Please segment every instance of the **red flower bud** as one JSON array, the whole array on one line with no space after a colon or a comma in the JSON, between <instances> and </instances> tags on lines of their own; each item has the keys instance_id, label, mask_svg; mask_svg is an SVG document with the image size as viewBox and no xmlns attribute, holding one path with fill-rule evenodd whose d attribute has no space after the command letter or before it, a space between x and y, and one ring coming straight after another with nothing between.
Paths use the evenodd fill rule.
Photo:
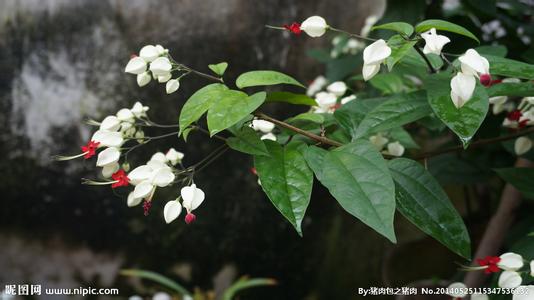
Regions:
<instances>
[{"instance_id":1,"label":"red flower bud","mask_svg":"<svg viewBox=\"0 0 534 300\"><path fill-rule=\"evenodd\" d=\"M192 213L189 212L185 217L185 220L186 224L189 224L195 221L196 220L196 216Z\"/></svg>"},{"instance_id":2,"label":"red flower bud","mask_svg":"<svg viewBox=\"0 0 534 300\"><path fill-rule=\"evenodd\" d=\"M480 80L481 84L487 87L491 85L491 78L490 74L483 74L480 76Z\"/></svg>"}]
</instances>

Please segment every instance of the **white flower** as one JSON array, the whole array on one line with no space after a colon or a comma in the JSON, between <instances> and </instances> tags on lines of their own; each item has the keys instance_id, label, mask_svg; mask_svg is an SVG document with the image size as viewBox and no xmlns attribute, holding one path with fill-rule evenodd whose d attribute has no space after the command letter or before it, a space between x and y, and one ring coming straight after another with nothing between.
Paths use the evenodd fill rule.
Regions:
<instances>
[{"instance_id":1,"label":"white flower","mask_svg":"<svg viewBox=\"0 0 534 300\"><path fill-rule=\"evenodd\" d=\"M178 80L176 79L171 79L173 80L169 80L166 84L166 90L167 94L169 94L173 93L178 90L180 85Z\"/></svg>"},{"instance_id":2,"label":"white flower","mask_svg":"<svg viewBox=\"0 0 534 300\"><path fill-rule=\"evenodd\" d=\"M341 104L344 105L349 102L354 100L358 98L357 97L356 95L350 95L345 97L340 100Z\"/></svg>"},{"instance_id":3,"label":"white flower","mask_svg":"<svg viewBox=\"0 0 534 300\"><path fill-rule=\"evenodd\" d=\"M402 156L405 150L404 146L403 146L397 141L398 142L389 143L387 146L387 150L388 154L399 157Z\"/></svg>"},{"instance_id":4,"label":"white flower","mask_svg":"<svg viewBox=\"0 0 534 300\"><path fill-rule=\"evenodd\" d=\"M369 80L379 72L380 68L380 64L386 60L391 54L391 49L383 39L379 39L365 48L363 52L363 56L364 64L362 69L362 73L365 81Z\"/></svg>"},{"instance_id":5,"label":"white flower","mask_svg":"<svg viewBox=\"0 0 534 300\"><path fill-rule=\"evenodd\" d=\"M509 271L514 271L518 270L523 267L523 259L521 255L512 252L509 252L505 253L500 256L500 260L497 264L498 267L504 270Z\"/></svg>"},{"instance_id":6,"label":"white flower","mask_svg":"<svg viewBox=\"0 0 534 300\"><path fill-rule=\"evenodd\" d=\"M158 293L154 294L152 300L172 300L172 298L168 293L162 292L156 292Z\"/></svg>"},{"instance_id":7,"label":"white flower","mask_svg":"<svg viewBox=\"0 0 534 300\"><path fill-rule=\"evenodd\" d=\"M374 135L369 138L370 142L375 146L378 151L381 151L388 142L388 139L384 137L380 134L376 134L378 135Z\"/></svg>"},{"instance_id":8,"label":"white flower","mask_svg":"<svg viewBox=\"0 0 534 300\"><path fill-rule=\"evenodd\" d=\"M157 76L157 79L159 83L164 83L169 81L172 77L172 73L170 72L167 73L162 75Z\"/></svg>"},{"instance_id":9,"label":"white flower","mask_svg":"<svg viewBox=\"0 0 534 300\"><path fill-rule=\"evenodd\" d=\"M142 87L148 84L151 80L152 79L150 74L148 73L150 72L144 72L139 74L138 73L136 80L137 78L137 83L139 87Z\"/></svg>"},{"instance_id":10,"label":"white flower","mask_svg":"<svg viewBox=\"0 0 534 300\"><path fill-rule=\"evenodd\" d=\"M350 54L355 54L358 50L363 49L365 46L365 44L356 39L352 38L350 38L347 42L346 47L346 51L352 53Z\"/></svg>"},{"instance_id":11,"label":"white flower","mask_svg":"<svg viewBox=\"0 0 534 300\"><path fill-rule=\"evenodd\" d=\"M517 155L522 155L528 152L532 148L533 144L531 140L529 138L525 137L521 137L517 138L514 144L514 150Z\"/></svg>"},{"instance_id":12,"label":"white flower","mask_svg":"<svg viewBox=\"0 0 534 300\"><path fill-rule=\"evenodd\" d=\"M311 97L321 90L327 83L327 81L325 77L323 76L318 76L311 82L307 89L307 90L306 94Z\"/></svg>"},{"instance_id":13,"label":"white flower","mask_svg":"<svg viewBox=\"0 0 534 300\"><path fill-rule=\"evenodd\" d=\"M331 84L327 87L327 91L339 97L344 95L347 89L347 85L342 81L338 81Z\"/></svg>"},{"instance_id":14,"label":"white flower","mask_svg":"<svg viewBox=\"0 0 534 300\"><path fill-rule=\"evenodd\" d=\"M373 25L378 21L379 17L375 15L371 15L366 18L366 19L363 27L362 27L360 35L366 37L367 37Z\"/></svg>"},{"instance_id":15,"label":"white flower","mask_svg":"<svg viewBox=\"0 0 534 300\"><path fill-rule=\"evenodd\" d=\"M451 97L452 101L456 108L461 108L472 96L475 89L476 83L474 76L465 74L460 72L455 76L453 77L450 83L451 89Z\"/></svg>"},{"instance_id":16,"label":"white flower","mask_svg":"<svg viewBox=\"0 0 534 300\"><path fill-rule=\"evenodd\" d=\"M530 265L529 263L530 267L530 276L533 277L534 277L534 260L531 260Z\"/></svg>"},{"instance_id":17,"label":"white flower","mask_svg":"<svg viewBox=\"0 0 534 300\"><path fill-rule=\"evenodd\" d=\"M151 62L155 60L160 54L160 53L156 47L152 45L147 45L140 49L139 56L142 58L147 62Z\"/></svg>"},{"instance_id":18,"label":"white flower","mask_svg":"<svg viewBox=\"0 0 534 300\"><path fill-rule=\"evenodd\" d=\"M440 56L443 46L451 41L448 37L442 35L438 35L435 28L431 28L430 30L421 34L421 36L425 41L425 45L423 51L424 54L432 53Z\"/></svg>"},{"instance_id":19,"label":"white flower","mask_svg":"<svg viewBox=\"0 0 534 300\"><path fill-rule=\"evenodd\" d=\"M181 194L183 201L182 205L187 211L189 213L199 207L204 200L205 198L205 194L201 189L197 188L195 184L190 185L192 186L187 186L182 188L181 190Z\"/></svg>"},{"instance_id":20,"label":"white flower","mask_svg":"<svg viewBox=\"0 0 534 300\"><path fill-rule=\"evenodd\" d=\"M164 208L163 215L164 213L164 218L167 224L175 220L180 214L182 210L182 206L177 200L174 200L167 202Z\"/></svg>"},{"instance_id":21,"label":"white flower","mask_svg":"<svg viewBox=\"0 0 534 300\"><path fill-rule=\"evenodd\" d=\"M125 122L128 122L133 120L134 119L134 115L130 109L124 108L120 110L119 110L116 115L118 120Z\"/></svg>"},{"instance_id":22,"label":"white flower","mask_svg":"<svg viewBox=\"0 0 534 300\"><path fill-rule=\"evenodd\" d=\"M533 300L534 298L534 285L529 285L527 286L519 286L514 292L513 297L512 295L512 300Z\"/></svg>"},{"instance_id":23,"label":"white flower","mask_svg":"<svg viewBox=\"0 0 534 300\"><path fill-rule=\"evenodd\" d=\"M129 193L127 199L127 206L129 207L133 207L140 204L143 199L144 198L135 198L134 193L134 191L133 191Z\"/></svg>"},{"instance_id":24,"label":"white flower","mask_svg":"<svg viewBox=\"0 0 534 300\"><path fill-rule=\"evenodd\" d=\"M498 282L498 286L502 288L515 288L521 285L522 279L519 273L518 273L514 271L503 271L499 277Z\"/></svg>"},{"instance_id":25,"label":"white flower","mask_svg":"<svg viewBox=\"0 0 534 300\"><path fill-rule=\"evenodd\" d=\"M470 49L466 51L464 55L460 56L459 59L461 66L462 73L467 74L473 75L477 77L483 74L489 74L489 63L487 59L479 55L477 51L473 49Z\"/></svg>"},{"instance_id":26,"label":"white flower","mask_svg":"<svg viewBox=\"0 0 534 300\"><path fill-rule=\"evenodd\" d=\"M269 133L274 129L275 125L274 123L264 120L256 119L254 120L252 120L251 127L256 131L260 131L264 133Z\"/></svg>"},{"instance_id":27,"label":"white flower","mask_svg":"<svg viewBox=\"0 0 534 300\"><path fill-rule=\"evenodd\" d=\"M505 110L505 106L504 105L508 99L508 97L506 96L496 96L498 97L493 97L489 98L489 103L493 105L492 111L495 115L500 113Z\"/></svg>"},{"instance_id":28,"label":"white flower","mask_svg":"<svg viewBox=\"0 0 534 300\"><path fill-rule=\"evenodd\" d=\"M147 66L147 62L142 58L137 56L132 58L131 58L125 68L125 72L128 73L135 74L135 75L143 73L146 70Z\"/></svg>"},{"instance_id":29,"label":"white flower","mask_svg":"<svg viewBox=\"0 0 534 300\"><path fill-rule=\"evenodd\" d=\"M176 165L178 163L184 158L184 154L181 152L177 151L173 148L170 148L166 154L165 153L166 158L172 165Z\"/></svg>"},{"instance_id":30,"label":"white flower","mask_svg":"<svg viewBox=\"0 0 534 300\"><path fill-rule=\"evenodd\" d=\"M150 110L148 106L143 106L140 102L136 102L132 108L131 111L134 115L134 116L138 118L146 115L146 111Z\"/></svg>"},{"instance_id":31,"label":"white flower","mask_svg":"<svg viewBox=\"0 0 534 300\"><path fill-rule=\"evenodd\" d=\"M152 75L158 76L165 75L171 71L172 67L172 65L170 61L167 57L158 57L158 58L151 62L150 65L150 71L154 74Z\"/></svg>"},{"instance_id":32,"label":"white flower","mask_svg":"<svg viewBox=\"0 0 534 300\"><path fill-rule=\"evenodd\" d=\"M107 116L101 123L99 129L105 131L117 131L120 127L120 120L115 116Z\"/></svg>"},{"instance_id":33,"label":"white flower","mask_svg":"<svg viewBox=\"0 0 534 300\"><path fill-rule=\"evenodd\" d=\"M269 140L276 141L277 139L276 135L275 135L272 133L267 133L263 135L259 138L262 140Z\"/></svg>"},{"instance_id":34,"label":"white flower","mask_svg":"<svg viewBox=\"0 0 534 300\"><path fill-rule=\"evenodd\" d=\"M110 178L113 173L117 172L120 168L120 166L118 162L114 163L103 166L102 173L103 177L106 178Z\"/></svg>"},{"instance_id":35,"label":"white flower","mask_svg":"<svg viewBox=\"0 0 534 300\"><path fill-rule=\"evenodd\" d=\"M123 144L124 140L121 132L112 131L98 130L93 135L91 139L92 141L99 142L99 147L119 147Z\"/></svg>"},{"instance_id":36,"label":"white flower","mask_svg":"<svg viewBox=\"0 0 534 300\"><path fill-rule=\"evenodd\" d=\"M329 109L336 104L337 98L338 97L334 94L326 92L321 92L317 94L315 98L316 102L320 108L328 110Z\"/></svg>"},{"instance_id":37,"label":"white flower","mask_svg":"<svg viewBox=\"0 0 534 300\"><path fill-rule=\"evenodd\" d=\"M300 29L306 33L311 37L319 37L323 35L326 31L328 27L328 25L325 20L325 19L319 16L312 16L303 21L300 27Z\"/></svg>"},{"instance_id":38,"label":"white flower","mask_svg":"<svg viewBox=\"0 0 534 300\"><path fill-rule=\"evenodd\" d=\"M475 293L471 295L470 300L487 300L490 298L485 294Z\"/></svg>"},{"instance_id":39,"label":"white flower","mask_svg":"<svg viewBox=\"0 0 534 300\"><path fill-rule=\"evenodd\" d=\"M448 295L454 298L464 298L467 294L467 287L461 282L454 282L447 287L447 290L451 292L448 293Z\"/></svg>"},{"instance_id":40,"label":"white flower","mask_svg":"<svg viewBox=\"0 0 534 300\"><path fill-rule=\"evenodd\" d=\"M114 164L118 162L120 158L121 153L120 152L117 148L113 147L109 147L98 154L98 158L96 164L97 167L103 167L107 165Z\"/></svg>"},{"instance_id":41,"label":"white flower","mask_svg":"<svg viewBox=\"0 0 534 300\"><path fill-rule=\"evenodd\" d=\"M142 177L140 176L145 175L147 178L136 185L135 186L133 197L138 198L142 198L149 197L155 191L156 187L165 187L174 182L175 176L170 167L164 165L159 168L154 168L150 167L150 173L146 174L140 174L137 176Z\"/></svg>"},{"instance_id":42,"label":"white flower","mask_svg":"<svg viewBox=\"0 0 534 300\"><path fill-rule=\"evenodd\" d=\"M165 154L161 152L157 152L151 157L150 161L155 161L163 163L166 163L168 160Z\"/></svg>"}]
</instances>

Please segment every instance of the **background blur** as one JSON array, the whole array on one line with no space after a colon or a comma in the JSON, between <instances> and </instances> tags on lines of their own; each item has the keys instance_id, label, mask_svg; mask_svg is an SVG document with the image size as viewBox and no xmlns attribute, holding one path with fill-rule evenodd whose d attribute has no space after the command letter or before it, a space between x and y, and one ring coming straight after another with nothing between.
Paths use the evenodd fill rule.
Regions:
<instances>
[{"instance_id":1,"label":"background blur","mask_svg":"<svg viewBox=\"0 0 534 300\"><path fill-rule=\"evenodd\" d=\"M229 152L195 179L208 196L197 214L197 223L188 227L180 220L166 226L161 213L164 201L176 197L176 191L159 193L151 214L144 218L141 207L127 208L125 195L114 195L109 188L90 187L79 184L82 177L96 178L94 163L80 160L57 163L49 158L55 154L75 154L89 137L91 128L83 124L84 117L99 119L139 100L150 107L150 117L160 123L176 123L182 104L195 90L208 83L197 77L186 77L177 93L165 96L164 85L152 83L142 89L137 86L135 77L122 72L130 56L146 44L161 44L169 49L174 58L197 69L207 71L207 64L227 61L230 65L226 75L229 83L242 72L255 69L272 69L291 74L301 82L308 82L324 72L324 66L306 55L306 49L330 45L330 38L313 39L265 29L264 24L279 25L301 20L318 13L336 27L359 33L367 15L383 13L385 1L313 0L306 1L188 0L177 1L105 0L93 1L71 0L2 0L0 4L0 124L0 291L7 284L40 284L47 288L106 287L120 288L122 298L135 294L150 295L157 291L152 285L118 276L120 268L139 268L157 271L175 279L191 290L195 288L221 290L240 275L276 278L280 284L276 287L247 291L241 299L355 299L357 287L397 286L422 278L449 278L455 271L455 256L437 243L423 235L401 218L397 218L398 245L393 245L343 211L317 186L303 227L305 236L301 239L264 196L250 171L252 160L236 152ZM219 142L193 133L187 144L178 139L156 142L139 150L134 156L142 163L152 152L173 147L185 153L185 165L195 163L218 146ZM282 118L298 112L298 108L278 105L265 108L268 112ZM399 14L414 13L409 8L398 8Z\"/></svg>"}]
</instances>

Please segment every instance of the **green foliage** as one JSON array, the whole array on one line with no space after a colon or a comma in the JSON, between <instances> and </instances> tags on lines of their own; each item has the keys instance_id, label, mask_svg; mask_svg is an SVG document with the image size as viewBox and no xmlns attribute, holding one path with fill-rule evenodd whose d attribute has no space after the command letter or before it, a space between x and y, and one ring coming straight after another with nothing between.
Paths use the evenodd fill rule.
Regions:
<instances>
[{"instance_id":1,"label":"green foliage","mask_svg":"<svg viewBox=\"0 0 534 300\"><path fill-rule=\"evenodd\" d=\"M270 71L262 70L260 71L252 71L244 73L239 76L236 81L236 86L241 89L248 87L257 86L264 86L281 84L296 85L294 86L304 87L303 85L293 78L288 75L275 71Z\"/></svg>"},{"instance_id":2,"label":"green foliage","mask_svg":"<svg viewBox=\"0 0 534 300\"><path fill-rule=\"evenodd\" d=\"M254 164L261 182L262 188L278 211L294 226L298 234L302 236L302 231L301 224L310 200L313 182L313 174L306 162L302 153L306 147L303 143L291 143L283 147L274 141L264 141L270 156L254 156Z\"/></svg>"},{"instance_id":3,"label":"green foliage","mask_svg":"<svg viewBox=\"0 0 534 300\"><path fill-rule=\"evenodd\" d=\"M228 90L228 89L224 84L215 83L206 86L200 89L193 94L187 101L184 105L181 111L179 119L180 133L184 132L187 127L198 120L216 101L220 99L221 93Z\"/></svg>"},{"instance_id":4,"label":"green foliage","mask_svg":"<svg viewBox=\"0 0 534 300\"><path fill-rule=\"evenodd\" d=\"M500 177L512 185L523 194L528 198L534 199L534 185L532 181L534 177L534 168L502 168L500 169L494 169Z\"/></svg>"},{"instance_id":5,"label":"green foliage","mask_svg":"<svg viewBox=\"0 0 534 300\"><path fill-rule=\"evenodd\" d=\"M334 116L341 127L345 129L351 136L356 136L356 132L360 123L370 111L372 111L374 108L388 100L390 98L384 97L379 98L373 98L367 99L360 101L353 101L343 106L339 109L335 111Z\"/></svg>"},{"instance_id":6,"label":"green foliage","mask_svg":"<svg viewBox=\"0 0 534 300\"><path fill-rule=\"evenodd\" d=\"M450 202L447 196L433 176L429 173L418 163L412 160L402 158L398 158L388 162L388 166L391 172L395 185L397 205L397 209L411 222L424 232L430 235L456 253L465 258L470 258L470 242L468 233L462 219Z\"/></svg>"},{"instance_id":7,"label":"green foliage","mask_svg":"<svg viewBox=\"0 0 534 300\"><path fill-rule=\"evenodd\" d=\"M450 76L439 73L428 77L425 82L430 105L436 116L440 119L459 137L465 148L468 146L472 138L482 123L488 111L489 105L488 96L484 87L478 83L471 99L460 108L456 108L450 98Z\"/></svg>"},{"instance_id":8,"label":"green foliage","mask_svg":"<svg viewBox=\"0 0 534 300\"><path fill-rule=\"evenodd\" d=\"M266 102L284 102L297 105L301 105L316 106L317 104L314 99L307 96L308 95L301 94L297 94L289 92L269 92L267 95Z\"/></svg>"},{"instance_id":9,"label":"green foliage","mask_svg":"<svg viewBox=\"0 0 534 300\"><path fill-rule=\"evenodd\" d=\"M149 280L159 284L173 291L180 295L185 296L191 296L190 292L182 286L173 280L158 273L150 271L145 270L131 269L125 269L120 271L120 274L124 276L136 277Z\"/></svg>"},{"instance_id":10,"label":"green foliage","mask_svg":"<svg viewBox=\"0 0 534 300\"><path fill-rule=\"evenodd\" d=\"M393 242L396 242L393 224L395 205L395 187L385 161L381 155L372 144L365 140L359 140L325 153L321 160L316 158L322 153L314 147L310 147L306 155L307 162L314 172L319 181L326 187L342 207L349 213L359 219L364 223Z\"/></svg>"},{"instance_id":11,"label":"green foliage","mask_svg":"<svg viewBox=\"0 0 534 300\"><path fill-rule=\"evenodd\" d=\"M386 63L389 71L391 71L397 62L398 62L406 55L411 51L413 51L413 47L416 45L417 41L412 41L406 40L399 35L394 35L387 41L388 45L391 49L391 55L386 59Z\"/></svg>"},{"instance_id":12,"label":"green foliage","mask_svg":"<svg viewBox=\"0 0 534 300\"><path fill-rule=\"evenodd\" d=\"M528 97L534 95L534 82L522 82L520 83L501 83L493 85L487 89L487 92L490 97L501 96L509 96Z\"/></svg>"},{"instance_id":13,"label":"green foliage","mask_svg":"<svg viewBox=\"0 0 534 300\"><path fill-rule=\"evenodd\" d=\"M488 60L490 65L490 74L495 75L499 75L509 77L513 77L532 80L534 79L534 65L514 60L496 56L487 55L485 56Z\"/></svg>"},{"instance_id":14,"label":"green foliage","mask_svg":"<svg viewBox=\"0 0 534 300\"><path fill-rule=\"evenodd\" d=\"M429 30L432 28L436 28L436 30L446 31L451 32L465 36L470 38L480 43L479 39L472 33L468 30L461 26L447 21L435 19L431 19L423 21L415 26L415 30L418 34Z\"/></svg>"},{"instance_id":15,"label":"green foliage","mask_svg":"<svg viewBox=\"0 0 534 300\"><path fill-rule=\"evenodd\" d=\"M247 126L244 126L235 132L235 137L231 137L226 140L229 147L237 151L252 155L269 155L264 143L253 129Z\"/></svg>"},{"instance_id":16,"label":"green foliage","mask_svg":"<svg viewBox=\"0 0 534 300\"><path fill-rule=\"evenodd\" d=\"M221 300L231 300L235 298L238 293L244 290L256 287L277 285L277 283L274 279L268 278L251 278L253 279L245 278L241 278L229 287L224 293Z\"/></svg>"},{"instance_id":17,"label":"green foliage","mask_svg":"<svg viewBox=\"0 0 534 300\"><path fill-rule=\"evenodd\" d=\"M226 62L220 62L222 63L214 64L209 64L208 67L216 74L220 76L223 76L228 66L228 63Z\"/></svg>"},{"instance_id":18,"label":"green foliage","mask_svg":"<svg viewBox=\"0 0 534 300\"><path fill-rule=\"evenodd\" d=\"M217 102L212 105L209 109L207 118L208 128L211 136L223 130L224 130L237 123L254 111L265 101L266 96L266 92L259 92L250 96L242 92L233 90L228 90L219 93L219 98Z\"/></svg>"},{"instance_id":19,"label":"green foliage","mask_svg":"<svg viewBox=\"0 0 534 300\"><path fill-rule=\"evenodd\" d=\"M411 25L407 23L403 22L390 22L392 23L388 23L375 26L372 27L371 30L383 29L387 30L391 30L402 34L408 37L411 36L414 31L414 27Z\"/></svg>"}]
</instances>

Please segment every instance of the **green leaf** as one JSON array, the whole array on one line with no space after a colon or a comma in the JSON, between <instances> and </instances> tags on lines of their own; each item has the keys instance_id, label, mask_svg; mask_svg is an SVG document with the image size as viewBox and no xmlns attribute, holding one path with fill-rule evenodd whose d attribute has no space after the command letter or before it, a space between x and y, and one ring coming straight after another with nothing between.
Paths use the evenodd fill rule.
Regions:
<instances>
[{"instance_id":1,"label":"green leaf","mask_svg":"<svg viewBox=\"0 0 534 300\"><path fill-rule=\"evenodd\" d=\"M184 105L181 111L179 119L180 133L181 133L190 125L198 120L216 101L220 99L223 92L229 90L225 85L216 83L205 86L193 94L187 101Z\"/></svg>"},{"instance_id":2,"label":"green leaf","mask_svg":"<svg viewBox=\"0 0 534 300\"><path fill-rule=\"evenodd\" d=\"M191 293L186 289L171 279L160 274L155 272L145 270L133 269L124 269L120 271L121 275L125 276L136 277L150 280L170 289L176 292L181 295L187 295L191 296Z\"/></svg>"},{"instance_id":3,"label":"green leaf","mask_svg":"<svg viewBox=\"0 0 534 300\"><path fill-rule=\"evenodd\" d=\"M325 122L325 118L322 114L314 113L303 113L296 116L286 120L287 123L294 123L300 121L308 121L313 123L322 124Z\"/></svg>"},{"instance_id":4,"label":"green leaf","mask_svg":"<svg viewBox=\"0 0 534 300\"><path fill-rule=\"evenodd\" d=\"M223 76L228 66L228 63L226 62L220 62L222 63L214 64L209 64L208 67L216 74L220 76Z\"/></svg>"},{"instance_id":5,"label":"green leaf","mask_svg":"<svg viewBox=\"0 0 534 300\"><path fill-rule=\"evenodd\" d=\"M425 86L427 90L429 103L437 117L443 121L460 139L464 146L466 148L485 118L489 107L489 103L487 94L485 88L478 83L471 99L460 108L455 107L450 97L450 77L442 74L436 74L428 77Z\"/></svg>"},{"instance_id":6,"label":"green leaf","mask_svg":"<svg viewBox=\"0 0 534 300\"><path fill-rule=\"evenodd\" d=\"M344 209L367 225L393 242L396 242L393 223L395 208L395 187L385 161L382 156L372 144L365 140L359 140L343 146L329 152L323 158L321 170L314 172L321 183L325 186ZM319 163L311 169L318 168Z\"/></svg>"},{"instance_id":7,"label":"green leaf","mask_svg":"<svg viewBox=\"0 0 534 300\"><path fill-rule=\"evenodd\" d=\"M270 71L263 70L259 71L252 71L244 73L239 76L236 81L236 86L240 89L253 86L261 86L282 84L286 84L299 86L304 88L303 85L293 78L285 74L275 71Z\"/></svg>"},{"instance_id":8,"label":"green leaf","mask_svg":"<svg viewBox=\"0 0 534 300\"><path fill-rule=\"evenodd\" d=\"M398 127L425 117L431 113L431 109L426 99L424 92L420 91L414 93L394 95L387 101L378 106L368 113L366 115L359 125L353 138L355 139L374 133L387 130L393 128Z\"/></svg>"},{"instance_id":9,"label":"green leaf","mask_svg":"<svg viewBox=\"0 0 534 300\"><path fill-rule=\"evenodd\" d=\"M380 97L382 98L359 99L355 101L352 101L342 106L334 112L334 116L339 123L341 127L347 131L353 137L360 123L365 117L369 112L382 103L390 99L386 97Z\"/></svg>"},{"instance_id":10,"label":"green leaf","mask_svg":"<svg viewBox=\"0 0 534 300\"><path fill-rule=\"evenodd\" d=\"M226 141L229 147L237 151L253 155L269 155L264 143L253 129L247 126L245 126L236 132L236 136L228 138Z\"/></svg>"},{"instance_id":11,"label":"green leaf","mask_svg":"<svg viewBox=\"0 0 534 300\"><path fill-rule=\"evenodd\" d=\"M495 169L498 175L504 180L512 185L523 194L526 198L534 199L534 185L532 182L532 178L534 178L534 168L502 168L500 169Z\"/></svg>"},{"instance_id":12,"label":"green leaf","mask_svg":"<svg viewBox=\"0 0 534 300\"><path fill-rule=\"evenodd\" d=\"M391 55L386 59L386 63L389 71L391 71L396 63L398 62L413 49L413 47L418 41L408 41L404 39L398 35L394 35L387 42L391 49Z\"/></svg>"},{"instance_id":13,"label":"green leaf","mask_svg":"<svg viewBox=\"0 0 534 300\"><path fill-rule=\"evenodd\" d=\"M403 158L398 158L389 161L388 165L395 184L397 208L406 218L424 232L428 234L459 255L465 258L471 258L470 242L469 235L461 217L453 206L449 200L447 195L432 175L425 170L425 168L415 161Z\"/></svg>"},{"instance_id":14,"label":"green leaf","mask_svg":"<svg viewBox=\"0 0 534 300\"><path fill-rule=\"evenodd\" d=\"M379 25L375 26L374 26L370 29L373 30L382 29L395 31L399 33L403 34L408 37L412 34L414 30L413 26L407 23L403 22L393 22L389 23Z\"/></svg>"},{"instance_id":15,"label":"green leaf","mask_svg":"<svg viewBox=\"0 0 534 300\"><path fill-rule=\"evenodd\" d=\"M373 87L381 91L383 95L392 94L396 94L401 93L407 89L401 77L394 73L381 73L383 74L378 74L373 77L369 82Z\"/></svg>"},{"instance_id":16,"label":"green leaf","mask_svg":"<svg viewBox=\"0 0 534 300\"><path fill-rule=\"evenodd\" d=\"M534 82L528 81L530 82L512 83L503 83L495 84L488 88L487 92L490 97L499 96L510 96L525 97L534 96Z\"/></svg>"},{"instance_id":17,"label":"green leaf","mask_svg":"<svg viewBox=\"0 0 534 300\"><path fill-rule=\"evenodd\" d=\"M221 99L217 102L209 109L207 119L208 128L211 136L237 123L254 111L264 102L266 96L266 92L259 92L249 96L242 92L233 90L229 90L219 94Z\"/></svg>"},{"instance_id":18,"label":"green leaf","mask_svg":"<svg viewBox=\"0 0 534 300\"><path fill-rule=\"evenodd\" d=\"M270 155L271 156L254 156L254 162L261 184L262 188L278 211L294 226L298 234L302 237L302 231L301 224L310 200L313 182L313 173L307 165L302 152L306 146L300 143L291 143L283 147L279 144L268 140L264 142Z\"/></svg>"},{"instance_id":19,"label":"green leaf","mask_svg":"<svg viewBox=\"0 0 534 300\"><path fill-rule=\"evenodd\" d=\"M398 141L406 148L409 149L420 149L419 145L415 142L411 136L405 129L401 127L397 127L390 130L388 134L393 140Z\"/></svg>"},{"instance_id":20,"label":"green leaf","mask_svg":"<svg viewBox=\"0 0 534 300\"><path fill-rule=\"evenodd\" d=\"M242 278L230 286L224 293L221 300L233 300L236 295L240 292L244 290L256 287L265 286L271 286L277 284L276 280L269 278L256 278L250 279L246 278Z\"/></svg>"},{"instance_id":21,"label":"green leaf","mask_svg":"<svg viewBox=\"0 0 534 300\"><path fill-rule=\"evenodd\" d=\"M490 55L500 57L504 57L506 56L508 51L506 47L502 45L485 45L477 47L475 49L479 54L483 56Z\"/></svg>"},{"instance_id":22,"label":"green leaf","mask_svg":"<svg viewBox=\"0 0 534 300\"><path fill-rule=\"evenodd\" d=\"M426 32L432 28L436 28L436 30L446 31L456 33L470 38L480 43L477 37L472 33L463 27L453 23L442 20L436 19L430 19L422 22L416 25L415 29L417 33Z\"/></svg>"},{"instance_id":23,"label":"green leaf","mask_svg":"<svg viewBox=\"0 0 534 300\"><path fill-rule=\"evenodd\" d=\"M188 137L191 132L193 129L193 127L187 127L189 128L185 128L181 133L183 138L186 143L188 138Z\"/></svg>"},{"instance_id":24,"label":"green leaf","mask_svg":"<svg viewBox=\"0 0 534 300\"><path fill-rule=\"evenodd\" d=\"M490 67L490 75L499 75L509 77L513 77L532 80L534 77L534 65L514 60L496 56L487 55L483 56L489 61Z\"/></svg>"},{"instance_id":25,"label":"green leaf","mask_svg":"<svg viewBox=\"0 0 534 300\"><path fill-rule=\"evenodd\" d=\"M268 92L266 102L284 102L292 104L299 105L317 106L317 104L315 100L303 94L297 94L289 92Z\"/></svg>"}]
</instances>

